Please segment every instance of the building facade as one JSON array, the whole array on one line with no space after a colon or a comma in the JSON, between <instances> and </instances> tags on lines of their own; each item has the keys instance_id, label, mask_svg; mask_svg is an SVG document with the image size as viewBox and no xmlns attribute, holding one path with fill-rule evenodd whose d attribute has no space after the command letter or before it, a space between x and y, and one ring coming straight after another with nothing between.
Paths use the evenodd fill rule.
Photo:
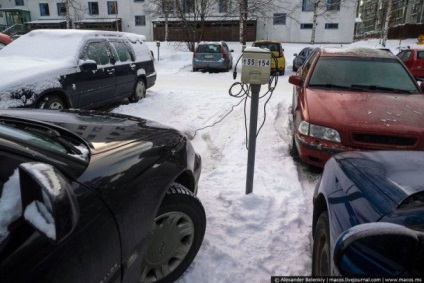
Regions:
<instances>
[{"instance_id":1,"label":"building facade","mask_svg":"<svg viewBox=\"0 0 424 283\"><path fill-rule=\"evenodd\" d=\"M184 13L189 16L183 20L191 19L196 21L194 4L196 0L156 0L156 2L171 2L173 6L156 7L156 13L152 13L149 7L150 0L121 0L117 1L101 0L0 0L0 29L4 30L14 25L23 25L26 30L45 28L70 28L116 30L146 35L147 41L158 40L164 40L165 23L168 22L168 40L173 40L172 36L178 37L178 28L181 24L181 17L176 17L174 13L164 17L164 12L168 11L175 12L178 4L177 9L184 9ZM349 43L353 41L357 3L355 0L275 0L275 5L260 9L260 1L248 0L247 41L265 39L298 43L309 43L314 35L314 43ZM239 0L211 0L211 9L206 15L204 23L205 31L202 36L203 40L218 39L233 41L239 41Z\"/></svg>"},{"instance_id":2,"label":"building facade","mask_svg":"<svg viewBox=\"0 0 424 283\"><path fill-rule=\"evenodd\" d=\"M376 36L384 30L387 22L387 28L389 28L406 24L424 24L424 0L360 0L358 3L357 13L358 11L357 17L361 19L360 23L358 23L355 34L357 36Z\"/></svg>"}]
</instances>

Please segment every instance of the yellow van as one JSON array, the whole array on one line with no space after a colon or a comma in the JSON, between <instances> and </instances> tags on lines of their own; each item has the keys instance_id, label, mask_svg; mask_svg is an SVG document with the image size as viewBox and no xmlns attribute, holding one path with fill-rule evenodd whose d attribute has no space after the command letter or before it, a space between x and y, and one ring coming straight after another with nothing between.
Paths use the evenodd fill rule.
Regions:
<instances>
[{"instance_id":1,"label":"yellow van","mask_svg":"<svg viewBox=\"0 0 424 283\"><path fill-rule=\"evenodd\" d=\"M271 65L271 71L274 72L278 72L280 76L281 75L284 75L285 71L285 63L284 50L282 47L281 43L276 41L263 40L259 40L254 42L252 46L270 50L277 60L275 63L276 60L271 60L272 64Z\"/></svg>"}]
</instances>

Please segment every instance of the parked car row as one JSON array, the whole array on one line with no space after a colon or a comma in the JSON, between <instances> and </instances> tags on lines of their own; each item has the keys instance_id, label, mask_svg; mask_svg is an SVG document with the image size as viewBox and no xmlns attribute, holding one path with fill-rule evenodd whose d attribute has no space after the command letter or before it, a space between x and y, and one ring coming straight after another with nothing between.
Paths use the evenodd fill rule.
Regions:
<instances>
[{"instance_id":1,"label":"parked car row","mask_svg":"<svg viewBox=\"0 0 424 283\"><path fill-rule=\"evenodd\" d=\"M92 109L124 98L134 102L144 97L147 89L155 84L156 74L151 53L142 36L124 33L72 30L38 30L26 34L0 51L0 101L3 107L20 109L0 109L0 282L173 282L185 272L195 257L202 243L206 227L206 214L201 202L196 196L201 169L201 159L185 135L158 123L135 117L90 110L64 108L81 108Z\"/></svg>"},{"instance_id":2,"label":"parked car row","mask_svg":"<svg viewBox=\"0 0 424 283\"><path fill-rule=\"evenodd\" d=\"M0 99L9 101L8 107L21 107L26 109L0 110L0 264L0 278L6 282L173 282L184 273L195 257L202 243L206 226L205 210L196 195L201 168L201 159L185 135L157 123L130 116L64 108L95 108L127 97L133 103L145 97L146 89L154 85L156 76L151 54L142 37L133 34L91 31L33 31L0 52L0 65L9 71L2 74L3 82L0 89ZM312 276L383 276L422 277L424 261L424 189L422 185L424 136L422 115L424 86L420 86L405 66L413 68L405 63L411 58L421 59L419 51L406 50L397 57L387 51L358 48L304 48L293 60L293 70L298 72L289 78L294 90L290 119L291 139L290 154L308 164L325 168L314 193L312 231L313 240ZM193 56L193 71L215 69L227 71L233 67L232 51L225 42L200 42ZM253 45L273 52L272 71L284 75L285 65L284 50L278 41L257 41ZM61 110L30 109L35 107Z\"/></svg>"},{"instance_id":3,"label":"parked car row","mask_svg":"<svg viewBox=\"0 0 424 283\"><path fill-rule=\"evenodd\" d=\"M147 46L142 40L124 33L75 30L35 30L21 37L9 46L3 48L0 54L0 75L3 79L0 83L0 98L2 102L7 102L6 106L57 109L73 108L92 109L128 98L132 102L136 102L145 96L146 90L155 84L156 76L153 59Z\"/></svg>"},{"instance_id":4,"label":"parked car row","mask_svg":"<svg viewBox=\"0 0 424 283\"><path fill-rule=\"evenodd\" d=\"M416 75L411 68L416 62L406 65L409 58L418 58L414 51L408 49L397 55L405 64L390 52L384 50L357 48L304 48L292 64L297 73L288 79L294 85L292 106L289 116L291 133L290 154L307 164L324 168L321 178L314 192L312 231L313 241L312 276L351 276L412 277L421 278L424 274L422 267L424 263L424 198L423 175L424 121L421 116L424 108L424 86L417 84Z\"/></svg>"}]
</instances>

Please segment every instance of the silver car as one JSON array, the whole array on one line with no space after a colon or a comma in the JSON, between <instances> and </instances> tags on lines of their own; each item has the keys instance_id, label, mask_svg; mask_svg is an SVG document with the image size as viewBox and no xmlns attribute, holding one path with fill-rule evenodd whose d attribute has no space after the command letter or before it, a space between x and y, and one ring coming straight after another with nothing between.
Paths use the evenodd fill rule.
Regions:
<instances>
[{"instance_id":1,"label":"silver car","mask_svg":"<svg viewBox=\"0 0 424 283\"><path fill-rule=\"evenodd\" d=\"M232 68L233 64L233 58L231 53L235 50L230 50L228 46L223 40L219 42L200 42L197 47L193 55L193 59L192 63L193 69L193 73L200 69L205 70L219 70L228 71Z\"/></svg>"}]
</instances>

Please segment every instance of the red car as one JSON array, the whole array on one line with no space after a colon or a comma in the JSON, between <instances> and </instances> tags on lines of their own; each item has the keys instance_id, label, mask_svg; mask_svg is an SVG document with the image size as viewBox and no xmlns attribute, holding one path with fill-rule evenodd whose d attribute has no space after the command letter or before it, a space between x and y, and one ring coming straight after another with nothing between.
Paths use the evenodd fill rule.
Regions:
<instances>
[{"instance_id":1,"label":"red car","mask_svg":"<svg viewBox=\"0 0 424 283\"><path fill-rule=\"evenodd\" d=\"M401 149L406 150L424 150L424 85L419 86L416 81L397 57L386 51L364 48L353 48L349 49L335 48L325 48L315 50L298 71L296 75L290 76L289 82L294 85L293 101L290 116L290 127L292 131L292 141L289 147L290 154L299 158L304 162L321 168L333 154L346 151L367 150Z\"/></svg>"},{"instance_id":2,"label":"red car","mask_svg":"<svg viewBox=\"0 0 424 283\"><path fill-rule=\"evenodd\" d=\"M415 78L424 78L424 49L406 49L397 54L397 57L401 59L402 61L407 67Z\"/></svg>"},{"instance_id":3,"label":"red car","mask_svg":"<svg viewBox=\"0 0 424 283\"><path fill-rule=\"evenodd\" d=\"M6 45L12 42L13 41L10 36L2 33L0 33L0 49Z\"/></svg>"}]
</instances>

